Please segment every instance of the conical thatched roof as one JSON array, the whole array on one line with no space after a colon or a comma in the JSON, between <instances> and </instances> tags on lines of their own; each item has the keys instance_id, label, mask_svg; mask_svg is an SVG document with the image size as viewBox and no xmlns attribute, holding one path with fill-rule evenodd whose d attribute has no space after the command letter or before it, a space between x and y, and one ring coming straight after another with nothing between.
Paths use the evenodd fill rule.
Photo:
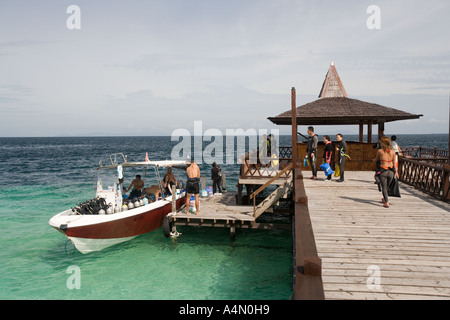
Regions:
<instances>
[{"instance_id":1,"label":"conical thatched roof","mask_svg":"<svg viewBox=\"0 0 450 320\"><path fill-rule=\"evenodd\" d=\"M383 106L354 99L340 97L342 98L325 98L297 107L297 125L343 125L360 124L361 120L366 125L370 120L374 124L385 122L389 122L401 120L417 119L424 115L416 115L399 110ZM275 117L269 117L268 119L275 124L280 125L291 125L292 115L291 109Z\"/></svg>"},{"instance_id":2,"label":"conical thatched roof","mask_svg":"<svg viewBox=\"0 0 450 320\"><path fill-rule=\"evenodd\" d=\"M325 98L344 97L348 97L342 82L337 72L337 71L333 61L327 74L320 93L318 98Z\"/></svg>"},{"instance_id":3,"label":"conical thatched roof","mask_svg":"<svg viewBox=\"0 0 450 320\"><path fill-rule=\"evenodd\" d=\"M334 63L332 63L323 84L318 100L296 108L298 125L341 125L364 124L375 124L402 120L417 119L423 116L409 113L400 110L358 100L354 99L348 98L346 92L335 67ZM291 110L289 110L275 117L267 118L276 125L291 125L292 114Z\"/></svg>"}]
</instances>

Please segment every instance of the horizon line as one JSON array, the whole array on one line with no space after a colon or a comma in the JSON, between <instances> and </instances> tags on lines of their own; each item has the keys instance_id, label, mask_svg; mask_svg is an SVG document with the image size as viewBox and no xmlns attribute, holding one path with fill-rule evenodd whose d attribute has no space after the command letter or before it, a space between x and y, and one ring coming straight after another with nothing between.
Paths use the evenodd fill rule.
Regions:
<instances>
[{"instance_id":1,"label":"horizon line","mask_svg":"<svg viewBox=\"0 0 450 320\"><path fill-rule=\"evenodd\" d=\"M132 137L173 137L170 135L58 135L54 136L0 136L0 139L9 138L109 138ZM385 136L390 136L395 135L399 136L404 135L449 135L449 133L390 133ZM359 133L343 133L344 136L359 136ZM234 135L235 137L246 136L260 136L258 135ZM331 135L333 134L325 132L317 135ZM191 137L203 137L206 135L191 135ZM278 136L291 136L291 134L281 134ZM362 136L367 137L367 133ZM205 137L214 137L209 135ZM374 133L373 136L377 136ZM224 134L223 137L227 137Z\"/></svg>"}]
</instances>

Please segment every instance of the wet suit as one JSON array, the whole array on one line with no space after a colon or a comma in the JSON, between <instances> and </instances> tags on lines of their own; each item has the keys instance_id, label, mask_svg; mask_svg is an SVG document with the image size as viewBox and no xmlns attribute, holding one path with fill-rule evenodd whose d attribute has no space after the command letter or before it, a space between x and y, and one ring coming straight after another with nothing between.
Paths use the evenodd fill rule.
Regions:
<instances>
[{"instance_id":1,"label":"wet suit","mask_svg":"<svg viewBox=\"0 0 450 320\"><path fill-rule=\"evenodd\" d=\"M333 152L333 146L331 141L328 141L325 145L324 150L324 154L323 159L324 157L324 162L325 162L331 165L332 156ZM331 175L327 176L327 180L331 180L332 179L332 175L330 174Z\"/></svg>"},{"instance_id":2,"label":"wet suit","mask_svg":"<svg viewBox=\"0 0 450 320\"><path fill-rule=\"evenodd\" d=\"M389 188L395 176L394 160L386 160L380 159L381 164L380 166L380 170L379 177L383 196L384 202L387 203L389 202L388 194ZM383 150L383 151L386 155L387 152Z\"/></svg>"},{"instance_id":3,"label":"wet suit","mask_svg":"<svg viewBox=\"0 0 450 320\"><path fill-rule=\"evenodd\" d=\"M312 169L312 173L313 177L317 177L317 173L316 160L317 154L318 136L316 136L318 135L308 136L307 151L308 160L310 164ZM313 157L312 153L313 154L315 155Z\"/></svg>"},{"instance_id":4,"label":"wet suit","mask_svg":"<svg viewBox=\"0 0 450 320\"><path fill-rule=\"evenodd\" d=\"M339 143L338 147L339 151L338 156L339 154L338 163L340 171L340 181L344 181L344 173L346 160L348 156L346 155L347 151L347 145L345 141L344 140L340 140Z\"/></svg>"}]
</instances>

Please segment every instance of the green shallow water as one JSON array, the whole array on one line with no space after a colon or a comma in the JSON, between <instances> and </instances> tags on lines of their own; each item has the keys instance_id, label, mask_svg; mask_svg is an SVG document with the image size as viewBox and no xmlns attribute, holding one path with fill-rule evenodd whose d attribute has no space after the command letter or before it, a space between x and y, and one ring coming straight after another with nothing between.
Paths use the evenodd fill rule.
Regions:
<instances>
[{"instance_id":1,"label":"green shallow water","mask_svg":"<svg viewBox=\"0 0 450 320\"><path fill-rule=\"evenodd\" d=\"M86 184L84 193L76 192L75 188L67 186L17 187L0 189L0 223L2 230L0 237L0 299L162 299L166 300L203 299L288 299L291 293L291 282L292 248L290 231L238 230L236 242L230 244L228 229L181 227L177 229L184 234L176 240L165 238L161 229L138 237L131 241L108 248L102 251L84 255L75 250L71 255L65 251L72 252L73 246L69 243L66 250L66 237L47 225L49 218L55 213L75 203L91 196L91 187ZM80 271L80 289L69 289L66 282L73 275L67 271L70 266L78 266Z\"/></svg>"},{"instance_id":2,"label":"green shallow water","mask_svg":"<svg viewBox=\"0 0 450 320\"><path fill-rule=\"evenodd\" d=\"M110 153L123 152L131 162L143 160L147 151L151 160L170 159L172 149L178 142L171 142L171 137L79 137L75 138L0 138L0 299L163 299L167 300L194 299L289 299L292 292L292 237L290 231L237 230L236 241L230 245L228 230L207 228L178 228L183 234L178 240L166 239L160 230L140 236L133 240L102 251L84 255L76 251L72 254L66 254L66 238L47 224L52 216L85 200L93 198L95 194L95 168L99 161L108 157ZM401 146L414 146L421 145L446 149L449 135L399 135L398 141ZM221 168L227 175L227 187L233 192L239 175L239 165L225 164ZM69 289L67 282L75 275L67 272L70 266L76 266L80 272L80 289ZM290 145L290 136L281 136L279 146ZM209 177L210 166L204 164L199 166L203 175ZM136 173L143 172L131 171L126 177L129 183ZM147 184L151 182L152 172L143 177ZM346 136L347 141L359 138ZM276 222L277 218L270 217L270 222ZM69 242L68 251L73 249Z\"/></svg>"}]
</instances>

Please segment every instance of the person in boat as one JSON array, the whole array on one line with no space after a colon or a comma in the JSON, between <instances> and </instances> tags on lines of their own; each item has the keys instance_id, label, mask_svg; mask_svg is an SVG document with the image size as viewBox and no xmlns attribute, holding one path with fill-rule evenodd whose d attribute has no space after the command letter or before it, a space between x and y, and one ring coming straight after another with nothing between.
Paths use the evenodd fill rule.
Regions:
<instances>
[{"instance_id":1,"label":"person in boat","mask_svg":"<svg viewBox=\"0 0 450 320\"><path fill-rule=\"evenodd\" d=\"M163 187L164 185L166 195L172 195L172 192L173 186L177 186L177 181L172 171L172 167L168 167L167 171L163 179Z\"/></svg>"},{"instance_id":2,"label":"person in boat","mask_svg":"<svg viewBox=\"0 0 450 320\"><path fill-rule=\"evenodd\" d=\"M332 157L333 153L333 146L331 140L331 138L327 135L326 134L323 138L323 140L325 144L323 157L323 161L324 163L328 163L331 166ZM328 175L325 181L328 181L332 180L332 174Z\"/></svg>"},{"instance_id":3,"label":"person in boat","mask_svg":"<svg viewBox=\"0 0 450 320\"><path fill-rule=\"evenodd\" d=\"M218 170L219 181L218 182L221 189L221 190L225 190L226 192L226 186L223 185L222 172L221 168L218 164L217 166Z\"/></svg>"},{"instance_id":4,"label":"person in boat","mask_svg":"<svg viewBox=\"0 0 450 320\"><path fill-rule=\"evenodd\" d=\"M142 180L140 175L136 175L136 177L131 183L126 192L128 192L131 188L133 185L133 189L129 197L131 199L140 197L142 194L142 190L144 187L144 181Z\"/></svg>"},{"instance_id":5,"label":"person in boat","mask_svg":"<svg viewBox=\"0 0 450 320\"><path fill-rule=\"evenodd\" d=\"M194 160L192 160L189 166L186 171L188 177L186 187L186 214L189 214L190 200L192 193L195 197L196 214L199 215L199 197L200 185L199 187L200 179L200 170L198 166Z\"/></svg>"},{"instance_id":6,"label":"person in boat","mask_svg":"<svg viewBox=\"0 0 450 320\"><path fill-rule=\"evenodd\" d=\"M160 196L160 189L158 185L153 185L149 187L144 189L143 194L145 196L148 198L149 198L149 203L151 199L151 202L157 201Z\"/></svg>"},{"instance_id":7,"label":"person in boat","mask_svg":"<svg viewBox=\"0 0 450 320\"><path fill-rule=\"evenodd\" d=\"M385 136L380 139L381 148L377 150L377 155L375 161L380 161L380 170L378 175L380 180L381 190L383 195L382 202L384 207L389 208L389 199L388 197L389 187L396 175L398 179L398 173L395 169L395 160L396 156L394 151L391 146L391 140Z\"/></svg>"},{"instance_id":8,"label":"person in boat","mask_svg":"<svg viewBox=\"0 0 450 320\"><path fill-rule=\"evenodd\" d=\"M310 126L309 128L308 126L308 136L309 134L307 145L307 150L306 150L309 163L310 163L312 170L312 175L310 179L317 180L317 174L316 159L317 155L318 137L314 132L314 127Z\"/></svg>"}]
</instances>

